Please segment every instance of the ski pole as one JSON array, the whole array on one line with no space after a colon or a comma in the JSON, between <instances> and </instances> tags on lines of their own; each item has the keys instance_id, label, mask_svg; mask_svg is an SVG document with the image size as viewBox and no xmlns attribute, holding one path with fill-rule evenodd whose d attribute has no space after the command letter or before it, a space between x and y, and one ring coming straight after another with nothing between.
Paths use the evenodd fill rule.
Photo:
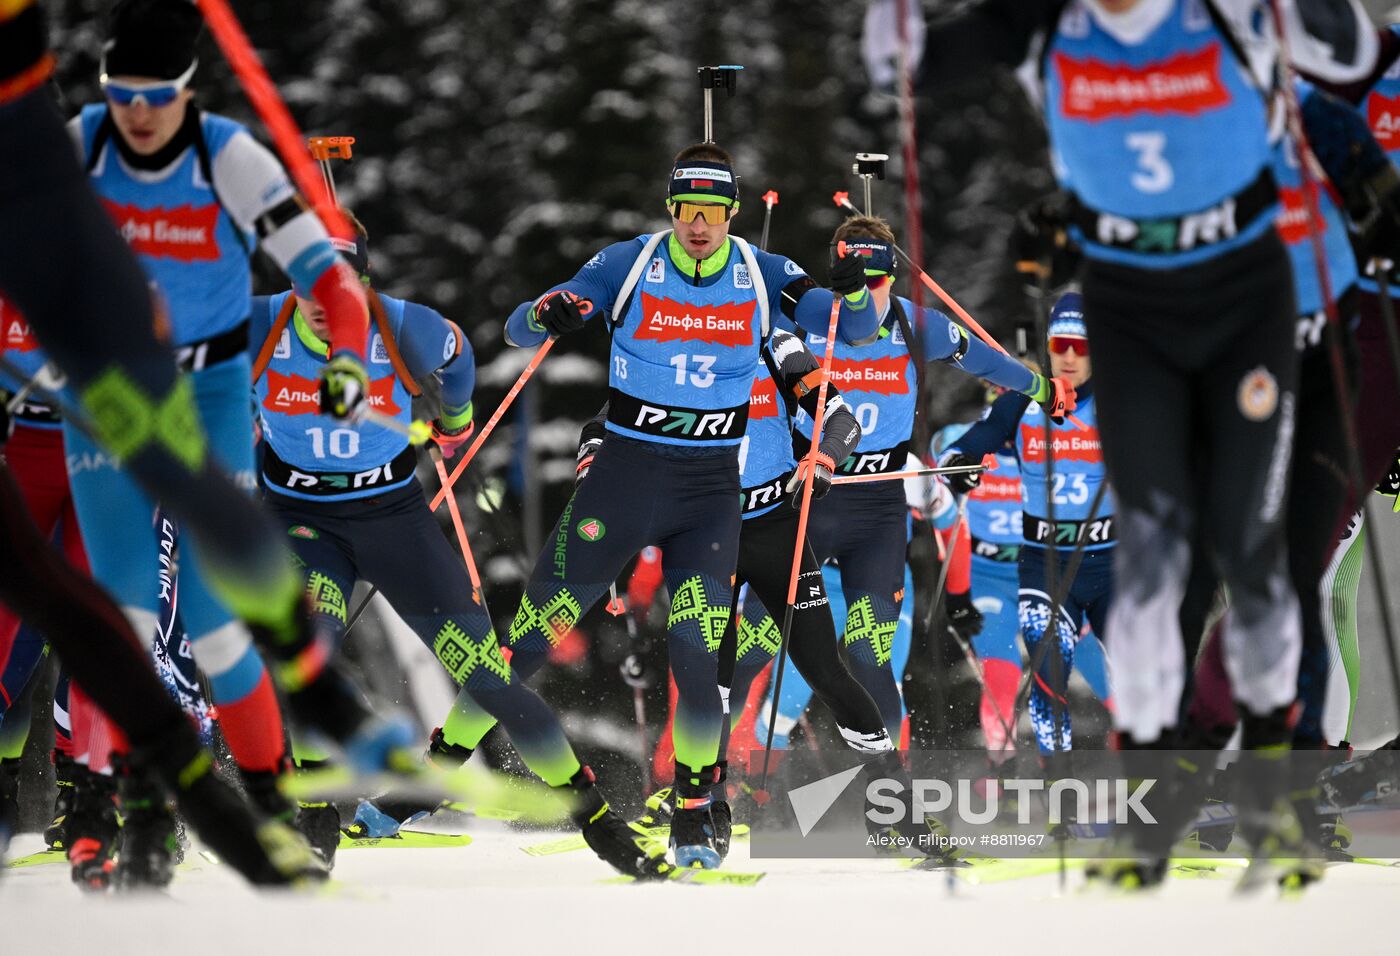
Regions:
<instances>
[{"instance_id":1,"label":"ski pole","mask_svg":"<svg viewBox=\"0 0 1400 956\"><path fill-rule=\"evenodd\" d=\"M762 200L765 204L765 215L759 243L759 249L767 250L773 208L779 202L779 195L775 190L770 190L762 196Z\"/></svg>"},{"instance_id":2,"label":"ski pole","mask_svg":"<svg viewBox=\"0 0 1400 956\"><path fill-rule=\"evenodd\" d=\"M378 592L378 585L371 585L365 596L347 619L347 623L343 633L348 634L361 617Z\"/></svg>"},{"instance_id":3,"label":"ski pole","mask_svg":"<svg viewBox=\"0 0 1400 956\"><path fill-rule=\"evenodd\" d=\"M1369 490L1366 485L1345 363L1339 338L1344 332L1331 286L1322 229L1322 216L1318 198L1319 187L1308 161L1311 152L1294 83L1296 75L1279 0L1269 0L1279 38L1279 58L1284 80L1284 97L1289 125L1300 155L1300 168L1308 218L1308 229L1316 271L1330 333L1327 337L1330 363L1347 454L1347 465L1355 499L1370 518ZM1367 535L1367 555L1371 567L1384 637L1384 644L1396 706L1400 709L1400 654L1397 650L1395 628L1391 613L1388 585L1379 536ZM1393 359L1400 375L1400 344L1395 341L1394 316L1384 314L1390 304L1387 286L1388 275L1377 275L1379 295Z\"/></svg>"},{"instance_id":4,"label":"ski pole","mask_svg":"<svg viewBox=\"0 0 1400 956\"><path fill-rule=\"evenodd\" d=\"M770 765L771 748L784 669L786 664L788 643L794 614L798 581L803 553L806 546L806 532L809 516L826 404L842 297L833 293L825 350L813 422L812 439L802 467L805 471L792 566L783 623L780 633L780 645L774 680L773 703L769 717L760 787L766 789ZM844 242L838 248L838 257L844 257Z\"/></svg>"},{"instance_id":5,"label":"ski pole","mask_svg":"<svg viewBox=\"0 0 1400 956\"><path fill-rule=\"evenodd\" d=\"M991 700L997 718L1004 732L1004 741L999 753L1004 754L1014 742L1015 734L995 697L990 691L975 652L957 629L950 624L947 628L960 648L986 698ZM951 560L951 544L946 550L935 531L935 540L938 545L942 564L935 592L936 597L924 624L924 631L928 631L936 615L938 601L942 596ZM951 530L950 540L955 542L961 525L966 523L966 507L967 497L963 496L959 503L957 518Z\"/></svg>"},{"instance_id":6,"label":"ski pole","mask_svg":"<svg viewBox=\"0 0 1400 956\"><path fill-rule=\"evenodd\" d=\"M415 446L420 446L428 442L431 438L431 426L428 422L421 420L413 420L406 424L393 417L366 407L360 414L363 421L398 433L404 436Z\"/></svg>"},{"instance_id":7,"label":"ski pole","mask_svg":"<svg viewBox=\"0 0 1400 956\"><path fill-rule=\"evenodd\" d=\"M299 190L332 234L347 239L353 239L355 233L342 211L316 188L316 173L306 151L301 133L240 25L227 0L195 0L219 46L253 107L270 133L278 153L289 170Z\"/></svg>"},{"instance_id":8,"label":"ski pole","mask_svg":"<svg viewBox=\"0 0 1400 956\"><path fill-rule=\"evenodd\" d=\"M443 483L442 487L430 503L430 509L436 511L449 494L452 487L518 395L551 348L556 340L552 336L543 342L479 434Z\"/></svg>"},{"instance_id":9,"label":"ski pole","mask_svg":"<svg viewBox=\"0 0 1400 956\"><path fill-rule=\"evenodd\" d=\"M645 667L636 652L642 641L635 621L627 606L618 595L616 581L609 586L609 601L605 609L611 615L624 618L632 649L619 665L620 675L633 691L634 717L637 725L640 749L638 758L643 800L649 795L650 770L648 755L650 748L645 706Z\"/></svg>"},{"instance_id":10,"label":"ski pole","mask_svg":"<svg viewBox=\"0 0 1400 956\"><path fill-rule=\"evenodd\" d=\"M455 495L448 493L447 500L449 514L459 543L472 585L474 600L485 608L484 595L480 577L474 559L467 534L466 534ZM445 490L447 487L447 473L440 450L434 447L429 450L439 479Z\"/></svg>"},{"instance_id":11,"label":"ski pole","mask_svg":"<svg viewBox=\"0 0 1400 956\"><path fill-rule=\"evenodd\" d=\"M982 326L928 275L898 244L893 244L895 251L914 271L925 285L949 307L965 324L967 328L977 335L988 345L1004 355L1008 354L1004 348L984 330ZM833 201L838 206L859 215L859 210L851 203L847 192L838 192L833 195Z\"/></svg>"},{"instance_id":12,"label":"ski pole","mask_svg":"<svg viewBox=\"0 0 1400 956\"><path fill-rule=\"evenodd\" d=\"M870 475L849 475L834 477L831 485L841 485L894 480L900 480L932 476L972 473L980 473L986 470L986 465L978 465L935 467Z\"/></svg>"}]
</instances>

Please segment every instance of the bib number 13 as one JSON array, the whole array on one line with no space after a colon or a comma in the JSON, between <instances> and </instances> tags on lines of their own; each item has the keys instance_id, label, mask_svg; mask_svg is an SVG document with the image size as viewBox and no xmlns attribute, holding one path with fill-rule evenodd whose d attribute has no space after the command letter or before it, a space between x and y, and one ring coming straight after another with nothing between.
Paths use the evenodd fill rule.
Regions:
<instances>
[{"instance_id":1,"label":"bib number 13","mask_svg":"<svg viewBox=\"0 0 1400 956\"><path fill-rule=\"evenodd\" d=\"M1126 147L1137 155L1137 169L1132 173L1130 181L1135 188L1144 193L1155 194L1167 191L1174 183L1174 173L1170 164L1164 155L1167 143L1166 133L1154 131L1128 133L1125 138Z\"/></svg>"}]
</instances>

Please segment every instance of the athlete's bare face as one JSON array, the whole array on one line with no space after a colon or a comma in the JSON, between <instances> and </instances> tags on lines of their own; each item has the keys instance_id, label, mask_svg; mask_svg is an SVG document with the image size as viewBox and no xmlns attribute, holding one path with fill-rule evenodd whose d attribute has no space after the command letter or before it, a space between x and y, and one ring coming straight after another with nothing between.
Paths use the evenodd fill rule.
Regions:
<instances>
[{"instance_id":1,"label":"athlete's bare face","mask_svg":"<svg viewBox=\"0 0 1400 956\"><path fill-rule=\"evenodd\" d=\"M1097 4L1107 12L1111 14L1123 13L1136 6L1141 0L1096 0Z\"/></svg>"},{"instance_id":2,"label":"athlete's bare face","mask_svg":"<svg viewBox=\"0 0 1400 956\"><path fill-rule=\"evenodd\" d=\"M692 222L685 223L673 216L673 227L674 233L688 255L697 260L702 260L710 256L722 246L729 233L731 219L717 224L706 223L703 216L696 216Z\"/></svg>"},{"instance_id":3,"label":"athlete's bare face","mask_svg":"<svg viewBox=\"0 0 1400 956\"><path fill-rule=\"evenodd\" d=\"M152 155L167 145L179 130L183 122L187 106L193 95L192 90L184 89L167 105L156 107L150 105L143 99L138 99L132 104L124 106L109 100L109 107L114 124L125 143L138 155ZM135 84L152 82L151 78L119 76L113 80Z\"/></svg>"},{"instance_id":4,"label":"athlete's bare face","mask_svg":"<svg viewBox=\"0 0 1400 956\"><path fill-rule=\"evenodd\" d=\"M314 300L295 295L298 309L307 326L317 338L323 342L329 342L330 338L329 324L324 311L320 305Z\"/></svg>"},{"instance_id":5,"label":"athlete's bare face","mask_svg":"<svg viewBox=\"0 0 1400 956\"><path fill-rule=\"evenodd\" d=\"M1051 367L1053 376L1067 379L1076 389L1084 384L1091 376L1091 361L1089 355L1081 355L1068 350L1060 353L1051 352L1050 358Z\"/></svg>"}]
</instances>

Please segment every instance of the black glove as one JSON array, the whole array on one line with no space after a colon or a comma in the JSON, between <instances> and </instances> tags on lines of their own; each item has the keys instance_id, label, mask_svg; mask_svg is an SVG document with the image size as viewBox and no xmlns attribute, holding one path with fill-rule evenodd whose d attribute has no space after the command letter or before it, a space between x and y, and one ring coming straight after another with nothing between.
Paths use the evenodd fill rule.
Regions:
<instances>
[{"instance_id":1,"label":"black glove","mask_svg":"<svg viewBox=\"0 0 1400 956\"><path fill-rule=\"evenodd\" d=\"M583 441L578 448L575 483L577 487L587 475L597 452L603 442L603 438L590 438Z\"/></svg>"},{"instance_id":2,"label":"black glove","mask_svg":"<svg viewBox=\"0 0 1400 956\"><path fill-rule=\"evenodd\" d=\"M956 495L965 495L978 486L982 472L965 472L939 476ZM955 467L974 466L981 463L972 460L960 452L952 451L945 454L939 461L938 467Z\"/></svg>"},{"instance_id":3,"label":"black glove","mask_svg":"<svg viewBox=\"0 0 1400 956\"><path fill-rule=\"evenodd\" d=\"M535 321L541 329L553 337L557 337L580 330L585 326L587 316L592 310L592 303L569 292L562 290L547 294L536 306L534 310Z\"/></svg>"},{"instance_id":4,"label":"black glove","mask_svg":"<svg viewBox=\"0 0 1400 956\"><path fill-rule=\"evenodd\" d=\"M1080 261L1079 251L1071 242L1068 234L1069 216L1069 196L1063 192L1057 192L1033 202L1021 210L1017 215L1009 241L1009 250L1018 272L1033 277L1044 276L1050 288L1058 288L1073 280Z\"/></svg>"},{"instance_id":5,"label":"black glove","mask_svg":"<svg viewBox=\"0 0 1400 956\"><path fill-rule=\"evenodd\" d=\"M819 452L816 457L812 490L812 500L817 500L825 496L830 489L834 470L834 465L829 455ZM808 458L804 456L799 462L786 487L793 508L801 508L801 492L802 482L808 470Z\"/></svg>"},{"instance_id":6,"label":"black glove","mask_svg":"<svg viewBox=\"0 0 1400 956\"><path fill-rule=\"evenodd\" d=\"M855 293L866 287L865 266L865 259L857 255L847 255L837 258L832 264L829 271L829 286L834 293L843 296Z\"/></svg>"},{"instance_id":7,"label":"black glove","mask_svg":"<svg viewBox=\"0 0 1400 956\"><path fill-rule=\"evenodd\" d=\"M984 620L983 616L973 603L970 593L947 593L947 606L950 625L964 641L968 641L982 631Z\"/></svg>"},{"instance_id":8,"label":"black glove","mask_svg":"<svg viewBox=\"0 0 1400 956\"><path fill-rule=\"evenodd\" d=\"M339 353L323 366L320 373L319 394L320 413L344 421L357 422L369 407L367 401L369 390L368 376L363 366L355 356L347 353Z\"/></svg>"}]
</instances>

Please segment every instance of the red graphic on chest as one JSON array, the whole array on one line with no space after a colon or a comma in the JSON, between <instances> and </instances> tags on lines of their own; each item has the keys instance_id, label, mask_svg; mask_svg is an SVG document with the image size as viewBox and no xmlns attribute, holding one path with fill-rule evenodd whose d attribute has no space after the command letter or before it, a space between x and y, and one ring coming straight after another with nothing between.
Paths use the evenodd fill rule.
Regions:
<instances>
[{"instance_id":1,"label":"red graphic on chest","mask_svg":"<svg viewBox=\"0 0 1400 956\"><path fill-rule=\"evenodd\" d=\"M751 394L749 406L749 416L750 420L763 418L776 417L778 413L776 385L770 376L755 381Z\"/></svg>"},{"instance_id":2,"label":"red graphic on chest","mask_svg":"<svg viewBox=\"0 0 1400 956\"><path fill-rule=\"evenodd\" d=\"M1373 134L1380 145L1387 150L1400 147L1400 96L1390 97L1372 93L1367 98L1367 120Z\"/></svg>"},{"instance_id":3,"label":"red graphic on chest","mask_svg":"<svg viewBox=\"0 0 1400 956\"><path fill-rule=\"evenodd\" d=\"M910 381L908 376L909 360L906 356L892 356L886 358L867 360L849 360L834 358L831 371L831 382L843 390L870 392L889 395L910 393Z\"/></svg>"},{"instance_id":4,"label":"red graphic on chest","mask_svg":"<svg viewBox=\"0 0 1400 956\"><path fill-rule=\"evenodd\" d=\"M979 501L1019 501L1021 496L1021 483L1019 479L1002 476L989 472L984 472L983 476L977 487L970 493L970 497Z\"/></svg>"},{"instance_id":5,"label":"red graphic on chest","mask_svg":"<svg viewBox=\"0 0 1400 956\"><path fill-rule=\"evenodd\" d=\"M1092 58L1076 59L1058 52L1052 57L1061 80L1060 108L1067 117L1094 121L1143 113L1195 115L1227 105L1232 100L1220 73L1220 44L1214 43L1197 52L1180 54L1158 62L1139 67L1122 64L1109 64Z\"/></svg>"},{"instance_id":6,"label":"red graphic on chest","mask_svg":"<svg viewBox=\"0 0 1400 956\"><path fill-rule=\"evenodd\" d=\"M294 374L285 374L269 369L267 373L268 392L261 405L271 411L289 415L319 414L319 381ZM401 408L392 400L395 378L392 374L371 381L368 402L374 410L389 415L397 415Z\"/></svg>"},{"instance_id":7,"label":"red graphic on chest","mask_svg":"<svg viewBox=\"0 0 1400 956\"><path fill-rule=\"evenodd\" d=\"M0 351L29 352L38 348L39 344L29 327L27 322L15 308L0 301L0 328L3 328L3 340L0 340Z\"/></svg>"},{"instance_id":8,"label":"red graphic on chest","mask_svg":"<svg viewBox=\"0 0 1400 956\"><path fill-rule=\"evenodd\" d=\"M216 261L220 254L215 233L219 211L217 204L197 207L188 204L172 208L161 207L145 208L117 203L104 199L103 204L122 235L135 253L185 262Z\"/></svg>"},{"instance_id":9,"label":"red graphic on chest","mask_svg":"<svg viewBox=\"0 0 1400 956\"><path fill-rule=\"evenodd\" d=\"M1102 461L1100 434L1095 426L1085 429L1077 429L1070 431L1052 430L1053 450L1057 461L1074 461L1097 463ZM1038 463L1045 461L1045 447L1043 426L1039 422L1028 424L1023 422L1020 426L1021 457L1023 464Z\"/></svg>"},{"instance_id":10,"label":"red graphic on chest","mask_svg":"<svg viewBox=\"0 0 1400 956\"><path fill-rule=\"evenodd\" d=\"M699 341L722 346L734 347L747 345L753 342L752 322L757 301L711 305L698 305L682 303L665 297L658 298L644 292L641 296L643 315L634 337L661 342L676 341Z\"/></svg>"}]
</instances>

